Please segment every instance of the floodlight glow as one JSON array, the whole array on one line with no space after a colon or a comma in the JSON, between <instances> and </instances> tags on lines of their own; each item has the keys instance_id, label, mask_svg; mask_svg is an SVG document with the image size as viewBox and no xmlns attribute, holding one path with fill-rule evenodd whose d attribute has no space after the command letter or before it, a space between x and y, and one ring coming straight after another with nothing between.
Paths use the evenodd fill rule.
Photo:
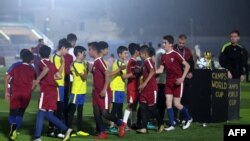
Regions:
<instances>
[{"instance_id":1,"label":"floodlight glow","mask_svg":"<svg viewBox=\"0 0 250 141\"><path fill-rule=\"evenodd\" d=\"M40 39L43 37L41 36L33 29L31 29L31 31L34 35L35 33L35 37L36 36Z\"/></svg>"},{"instance_id":2,"label":"floodlight glow","mask_svg":"<svg viewBox=\"0 0 250 141\"><path fill-rule=\"evenodd\" d=\"M7 35L1 30L0 29L0 33L9 41L10 41L10 37Z\"/></svg>"}]
</instances>

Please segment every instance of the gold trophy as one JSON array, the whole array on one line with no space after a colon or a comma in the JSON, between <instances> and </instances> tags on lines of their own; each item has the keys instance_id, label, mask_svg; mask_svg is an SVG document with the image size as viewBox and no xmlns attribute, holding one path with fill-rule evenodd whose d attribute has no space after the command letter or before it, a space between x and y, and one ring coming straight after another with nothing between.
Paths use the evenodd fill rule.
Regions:
<instances>
[{"instance_id":1,"label":"gold trophy","mask_svg":"<svg viewBox=\"0 0 250 141\"><path fill-rule=\"evenodd\" d=\"M208 69L213 69L212 59L212 55L210 51L205 51L204 54L204 58L206 63L205 68Z\"/></svg>"}]
</instances>

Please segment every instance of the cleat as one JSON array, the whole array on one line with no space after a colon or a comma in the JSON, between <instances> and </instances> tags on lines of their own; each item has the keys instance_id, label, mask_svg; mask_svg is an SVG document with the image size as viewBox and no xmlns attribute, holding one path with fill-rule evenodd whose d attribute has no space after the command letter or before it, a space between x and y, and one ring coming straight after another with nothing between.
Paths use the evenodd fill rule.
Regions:
<instances>
[{"instance_id":1,"label":"cleat","mask_svg":"<svg viewBox=\"0 0 250 141\"><path fill-rule=\"evenodd\" d=\"M108 134L105 132L100 132L102 133L98 134L99 135L94 138L96 139L108 139Z\"/></svg>"},{"instance_id":2,"label":"cleat","mask_svg":"<svg viewBox=\"0 0 250 141\"><path fill-rule=\"evenodd\" d=\"M145 128L140 129L136 130L137 133L146 134L147 133L147 129Z\"/></svg>"},{"instance_id":3,"label":"cleat","mask_svg":"<svg viewBox=\"0 0 250 141\"><path fill-rule=\"evenodd\" d=\"M9 133L9 138L14 141L17 137L17 135L16 124L12 124L11 126L10 135Z\"/></svg>"},{"instance_id":4,"label":"cleat","mask_svg":"<svg viewBox=\"0 0 250 141\"><path fill-rule=\"evenodd\" d=\"M164 131L164 125L163 124L159 126L161 127L158 128L158 133L160 133Z\"/></svg>"},{"instance_id":5,"label":"cleat","mask_svg":"<svg viewBox=\"0 0 250 141\"><path fill-rule=\"evenodd\" d=\"M125 123L123 122L121 126L119 126L119 137L123 137L125 135L125 131L126 127L127 127Z\"/></svg>"},{"instance_id":6,"label":"cleat","mask_svg":"<svg viewBox=\"0 0 250 141\"><path fill-rule=\"evenodd\" d=\"M153 122L148 122L147 127L147 129L153 129L151 130L156 129L158 128L156 126L151 123Z\"/></svg>"},{"instance_id":7,"label":"cleat","mask_svg":"<svg viewBox=\"0 0 250 141\"><path fill-rule=\"evenodd\" d=\"M175 130L175 127L173 126L169 126L171 127L165 128L165 131L170 131Z\"/></svg>"},{"instance_id":8,"label":"cleat","mask_svg":"<svg viewBox=\"0 0 250 141\"><path fill-rule=\"evenodd\" d=\"M192 119L191 119L187 121L186 121L184 125L183 124L182 129L184 129L184 130L190 127L191 123L192 123Z\"/></svg>"},{"instance_id":9,"label":"cleat","mask_svg":"<svg viewBox=\"0 0 250 141\"><path fill-rule=\"evenodd\" d=\"M89 136L89 133L83 131L79 131L78 130L77 135L82 136Z\"/></svg>"},{"instance_id":10,"label":"cleat","mask_svg":"<svg viewBox=\"0 0 250 141\"><path fill-rule=\"evenodd\" d=\"M63 140L64 141L69 141L72 134L73 134L73 130L69 128L65 134L65 136Z\"/></svg>"}]
</instances>

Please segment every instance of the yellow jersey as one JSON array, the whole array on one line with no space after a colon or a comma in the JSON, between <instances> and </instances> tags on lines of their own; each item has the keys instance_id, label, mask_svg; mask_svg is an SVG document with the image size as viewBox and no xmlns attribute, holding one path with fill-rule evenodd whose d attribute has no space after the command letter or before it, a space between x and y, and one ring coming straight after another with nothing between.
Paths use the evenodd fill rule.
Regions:
<instances>
[{"instance_id":1,"label":"yellow jersey","mask_svg":"<svg viewBox=\"0 0 250 141\"><path fill-rule=\"evenodd\" d=\"M61 56L60 56L56 54L54 54L51 59L52 63L54 63L57 69L59 69L61 65ZM56 80L57 86L64 86L65 71L63 68L63 71L61 75L62 77L62 79Z\"/></svg>"},{"instance_id":2,"label":"yellow jersey","mask_svg":"<svg viewBox=\"0 0 250 141\"><path fill-rule=\"evenodd\" d=\"M87 84L86 80L83 81L80 75L81 74L86 72L87 67L85 62L84 61L82 62L76 62L76 61L72 63L71 68L71 72L73 75L73 79L71 93L74 94L86 94L87 92Z\"/></svg>"},{"instance_id":3,"label":"yellow jersey","mask_svg":"<svg viewBox=\"0 0 250 141\"><path fill-rule=\"evenodd\" d=\"M116 74L116 75L112 77L110 85L112 91L125 91L125 84L126 84L124 79L121 77L120 73ZM112 71L114 71L118 69L120 67L118 66L126 65L126 64L118 60L117 60L113 63L112 67ZM122 73L125 74L126 74L126 69L122 70Z\"/></svg>"}]
</instances>

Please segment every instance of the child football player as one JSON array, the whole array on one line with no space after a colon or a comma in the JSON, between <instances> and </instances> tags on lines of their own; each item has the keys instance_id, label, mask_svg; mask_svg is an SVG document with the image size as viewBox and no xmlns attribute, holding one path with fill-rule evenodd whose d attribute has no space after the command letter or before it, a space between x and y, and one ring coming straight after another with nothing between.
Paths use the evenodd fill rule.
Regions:
<instances>
[{"instance_id":1,"label":"child football player","mask_svg":"<svg viewBox=\"0 0 250 141\"><path fill-rule=\"evenodd\" d=\"M74 114L77 108L77 130L76 135L84 136L88 136L89 134L83 131L82 130L82 121L83 107L85 102L87 91L87 67L85 62L84 59L86 55L86 50L84 47L80 46L76 46L74 49L74 55L76 56L76 60L71 64L71 72L73 75L73 81L71 91L71 93L69 97L69 106L68 125L71 129L74 116ZM73 136L75 135L74 133Z\"/></svg>"},{"instance_id":2,"label":"child football player","mask_svg":"<svg viewBox=\"0 0 250 141\"><path fill-rule=\"evenodd\" d=\"M189 70L190 66L185 60L178 52L174 51L172 46L174 42L174 38L170 35L167 35L163 37L163 45L166 52L166 53L162 55L161 60L161 64L159 68L157 69L156 73L162 73L165 68L166 72L166 76L167 75L166 79L165 92L167 110L169 121L169 125L171 126L167 128L164 130L170 131L175 129L174 124L174 114L172 106L173 101L174 102L174 106L179 110L184 117L185 123L181 128L186 129L190 126L192 119L187 110L181 103L182 92L183 88L183 82ZM184 71L182 71L182 67L184 64Z\"/></svg>"},{"instance_id":3,"label":"child football player","mask_svg":"<svg viewBox=\"0 0 250 141\"><path fill-rule=\"evenodd\" d=\"M112 94L112 107L111 114L112 114L116 116L120 119L122 119L123 105L124 100L125 96L125 88L126 82L125 84L125 79L123 79L121 75L124 74L126 74L126 69L122 70L118 73L112 77L110 85L111 86ZM112 71L116 71L118 69L122 66L126 66L125 60L127 59L128 53L128 49L124 46L119 46L117 49L117 53L119 57L119 59L114 62L112 66ZM117 131L116 127L114 127L114 124L111 124L110 131L112 133Z\"/></svg>"},{"instance_id":4,"label":"child football player","mask_svg":"<svg viewBox=\"0 0 250 141\"><path fill-rule=\"evenodd\" d=\"M64 123L55 116L54 115L54 111L58 110L57 109L57 99L58 95L57 90L57 85L54 81L62 78L62 74L64 67L64 60L62 56L61 59L61 65L58 70L53 63L49 60L51 49L51 48L45 45L41 47L39 52L42 59L39 63L40 74L37 79L37 83L41 84L40 85L40 90L41 92L39 100L37 116L36 121L36 127L35 131L34 140L32 141L41 141L40 137L42 132L44 117L59 129L65 134L63 141L68 141L70 138L72 133L72 129L68 128Z\"/></svg>"},{"instance_id":5,"label":"child football player","mask_svg":"<svg viewBox=\"0 0 250 141\"><path fill-rule=\"evenodd\" d=\"M106 65L101 57L101 49L98 43L94 42L93 44L92 42L90 47L89 45L89 50L91 50L91 54L90 54L94 59L94 63L92 68L93 80L93 94L92 92L93 98L93 105L94 115L95 121L97 125L98 136L95 138L100 139L107 139L108 135L105 130L105 125L104 127L102 116L107 119L114 122L115 124L119 126L119 137L123 137L125 133L126 124L124 123L119 119L113 115L109 113L109 109L111 100L111 91L109 85L109 72Z\"/></svg>"},{"instance_id":6,"label":"child football player","mask_svg":"<svg viewBox=\"0 0 250 141\"><path fill-rule=\"evenodd\" d=\"M11 83L12 85L11 89L10 104L10 114L9 120L11 127L9 137L10 140L15 140L17 137L17 126L19 130L20 129L22 122L23 116L26 109L29 104L31 98L32 92L35 86L35 81L36 73L34 69L31 64L34 58L33 54L29 51L24 51L22 54L22 64L17 65L12 68L8 74L8 78L7 82L9 82L12 77ZM5 91L9 93L7 89Z\"/></svg>"},{"instance_id":7,"label":"child football player","mask_svg":"<svg viewBox=\"0 0 250 141\"><path fill-rule=\"evenodd\" d=\"M127 74L123 74L122 76L124 79L128 79L127 82L127 100L128 104L123 117L123 122L125 122L127 124L130 113L131 113L131 128L135 129L140 125L139 120L140 122L140 115L141 114L137 113L137 105L139 97L138 89L139 85L139 81L140 75L136 75L140 73L136 73L136 70L140 70L136 68L137 64L136 58L139 57L139 45L134 43L130 43L132 44L129 44L128 49L130 53L131 57L128 62L127 67ZM137 120L136 122L136 118L137 116Z\"/></svg>"},{"instance_id":8,"label":"child football player","mask_svg":"<svg viewBox=\"0 0 250 141\"><path fill-rule=\"evenodd\" d=\"M140 84L139 88L140 96L139 100L140 102L140 106L142 122L142 128L137 130L137 132L142 133L147 133L147 125L149 117L148 113L149 113L156 117L158 124L158 132L162 132L164 129L163 121L160 116L158 112L156 107L157 93L157 86L155 72L155 65L150 56L149 57L150 51L150 50L148 46L145 45L140 48L140 56L143 61L144 61L143 70L143 80L142 84Z\"/></svg>"},{"instance_id":9,"label":"child football player","mask_svg":"<svg viewBox=\"0 0 250 141\"><path fill-rule=\"evenodd\" d=\"M63 120L64 102L64 83L65 73L65 69L64 67L62 74L62 78L57 80L56 80L58 95L57 104L57 108L56 115L59 119ZM71 45L64 37L63 39L59 40L57 51L55 53L51 58L52 64L53 62L58 70L62 64L61 65L62 60L62 56L66 55L67 54L69 49L70 49ZM60 138L64 137L63 136L63 134L59 133L61 132L53 128L53 124L52 126L51 123L48 132L48 136L56 136Z\"/></svg>"}]
</instances>

